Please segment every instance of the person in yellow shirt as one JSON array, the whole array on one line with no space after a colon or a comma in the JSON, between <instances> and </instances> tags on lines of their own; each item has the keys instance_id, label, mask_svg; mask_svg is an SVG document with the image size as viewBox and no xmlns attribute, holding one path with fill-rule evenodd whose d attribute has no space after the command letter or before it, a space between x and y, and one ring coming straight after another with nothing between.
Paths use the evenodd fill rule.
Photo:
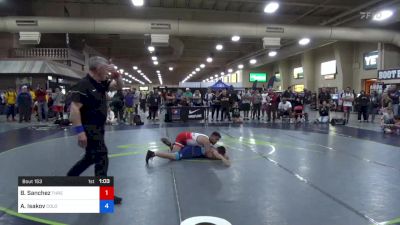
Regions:
<instances>
[{"instance_id":1,"label":"person in yellow shirt","mask_svg":"<svg viewBox=\"0 0 400 225\"><path fill-rule=\"evenodd\" d=\"M7 116L7 121L11 121L9 119L10 116L12 116L12 121L16 121L15 118L15 107L17 96L17 95L14 89L13 88L9 88L7 92L5 94L6 103L7 107L7 113L6 118Z\"/></svg>"}]
</instances>

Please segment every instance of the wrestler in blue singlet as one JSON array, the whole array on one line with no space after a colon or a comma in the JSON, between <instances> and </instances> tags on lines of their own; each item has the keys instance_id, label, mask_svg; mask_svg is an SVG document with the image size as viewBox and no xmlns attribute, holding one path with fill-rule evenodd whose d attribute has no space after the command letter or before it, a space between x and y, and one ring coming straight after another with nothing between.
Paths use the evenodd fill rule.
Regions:
<instances>
[{"instance_id":1,"label":"wrestler in blue singlet","mask_svg":"<svg viewBox=\"0 0 400 225\"><path fill-rule=\"evenodd\" d=\"M176 160L186 159L201 158L205 158L205 150L203 147L197 146L185 146L185 147L180 150L180 151L175 153L176 155Z\"/></svg>"}]
</instances>

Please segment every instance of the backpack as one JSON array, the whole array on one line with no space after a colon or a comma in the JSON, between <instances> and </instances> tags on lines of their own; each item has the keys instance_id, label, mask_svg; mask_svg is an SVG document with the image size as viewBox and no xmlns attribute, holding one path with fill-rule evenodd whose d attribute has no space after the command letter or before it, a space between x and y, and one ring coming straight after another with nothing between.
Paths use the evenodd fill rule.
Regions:
<instances>
[{"instance_id":1,"label":"backpack","mask_svg":"<svg viewBox=\"0 0 400 225\"><path fill-rule=\"evenodd\" d=\"M137 125L143 125L144 124L141 120L141 119L140 115L135 115L133 118L133 122Z\"/></svg>"}]
</instances>

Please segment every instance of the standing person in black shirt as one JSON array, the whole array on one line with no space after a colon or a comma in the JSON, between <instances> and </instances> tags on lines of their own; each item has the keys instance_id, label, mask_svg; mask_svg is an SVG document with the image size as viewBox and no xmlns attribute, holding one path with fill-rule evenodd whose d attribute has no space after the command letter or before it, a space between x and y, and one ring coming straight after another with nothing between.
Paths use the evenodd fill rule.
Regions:
<instances>
[{"instance_id":1,"label":"standing person in black shirt","mask_svg":"<svg viewBox=\"0 0 400 225\"><path fill-rule=\"evenodd\" d=\"M218 120L221 104L221 103L219 99L219 98L221 94L221 92L220 91L216 91L215 95L213 95L211 102L212 114L211 121L215 120L214 119L214 115L216 111L216 121L220 121Z\"/></svg>"},{"instance_id":2,"label":"standing person in black shirt","mask_svg":"<svg viewBox=\"0 0 400 225\"><path fill-rule=\"evenodd\" d=\"M225 117L228 117L228 120L231 121L230 110L230 106L231 104L230 99L231 101L229 94L228 94L226 89L225 88L222 92L222 93L219 98L219 99L221 103L221 121L225 121L223 120L227 118Z\"/></svg>"},{"instance_id":3,"label":"standing person in black shirt","mask_svg":"<svg viewBox=\"0 0 400 225\"><path fill-rule=\"evenodd\" d=\"M78 176L90 166L95 163L95 176L107 176L108 166L108 151L104 140L105 126L107 115L107 103L106 92L118 90L122 89L122 80L118 73L114 70L114 66L109 64L107 59L100 57L93 57L89 59L89 72L87 76L77 83L72 92L71 101L70 115L75 131L78 135L78 143L80 147L86 149L85 156L71 168L66 176ZM120 204L122 199L115 195L114 204ZM113 81L107 79L108 74L112 74Z\"/></svg>"},{"instance_id":4,"label":"standing person in black shirt","mask_svg":"<svg viewBox=\"0 0 400 225\"><path fill-rule=\"evenodd\" d=\"M358 116L358 118L359 122L363 122L361 120L361 115L363 115L363 120L364 122L368 122L368 108L370 100L369 96L364 93L366 92L362 90L357 98L357 101L359 105Z\"/></svg>"},{"instance_id":5,"label":"standing person in black shirt","mask_svg":"<svg viewBox=\"0 0 400 225\"><path fill-rule=\"evenodd\" d=\"M154 91L150 91L149 98L148 96L149 113L149 119L150 121L152 118L153 122L156 118L156 115L159 107L160 101L161 103L161 98L158 94L153 92Z\"/></svg>"}]
</instances>

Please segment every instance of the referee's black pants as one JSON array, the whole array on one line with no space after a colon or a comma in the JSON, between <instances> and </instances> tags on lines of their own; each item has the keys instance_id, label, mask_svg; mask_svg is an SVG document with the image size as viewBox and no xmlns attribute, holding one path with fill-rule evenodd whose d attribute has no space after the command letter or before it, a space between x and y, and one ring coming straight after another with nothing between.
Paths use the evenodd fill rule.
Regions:
<instances>
[{"instance_id":1,"label":"referee's black pants","mask_svg":"<svg viewBox=\"0 0 400 225\"><path fill-rule=\"evenodd\" d=\"M109 162L108 155L108 151L104 139L104 127L100 128L94 125L93 128L85 127L85 131L87 136L87 143L86 152L82 159L75 164L69 171L66 176L79 176L83 172L90 166L95 163L95 176L107 176L108 166Z\"/></svg>"}]
</instances>

